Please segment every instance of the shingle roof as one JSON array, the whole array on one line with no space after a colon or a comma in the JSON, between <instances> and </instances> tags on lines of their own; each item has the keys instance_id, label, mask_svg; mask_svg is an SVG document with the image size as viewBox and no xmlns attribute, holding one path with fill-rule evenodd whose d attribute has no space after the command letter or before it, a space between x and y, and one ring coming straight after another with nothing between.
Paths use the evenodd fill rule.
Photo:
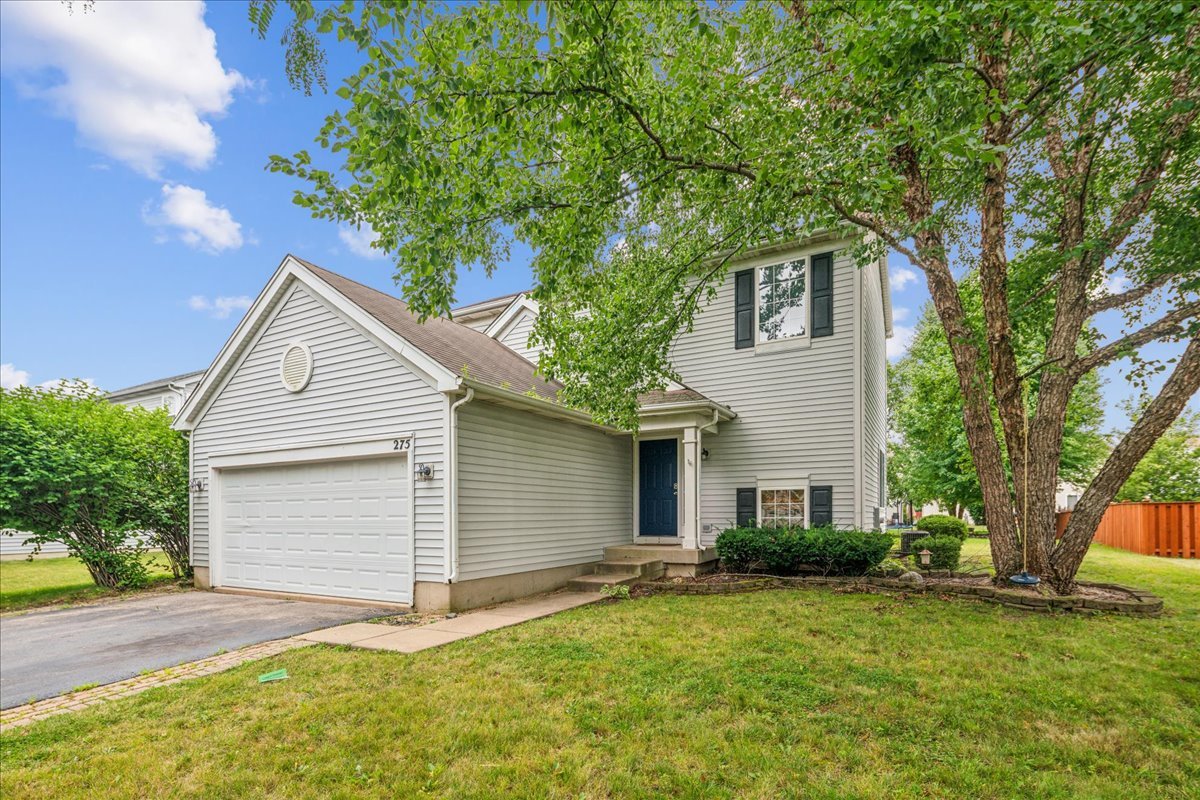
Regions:
<instances>
[{"instance_id":1,"label":"shingle roof","mask_svg":"<svg viewBox=\"0 0 1200 800\"><path fill-rule=\"evenodd\" d=\"M537 375L534 365L499 342L483 333L441 317L431 317L422 323L402 300L322 268L302 259L295 259L337 291L454 374L519 393L532 390L545 399L555 399L562 385Z\"/></svg>"},{"instance_id":2,"label":"shingle roof","mask_svg":"<svg viewBox=\"0 0 1200 800\"><path fill-rule=\"evenodd\" d=\"M712 402L709 398L694 390L686 388L665 391L659 390L646 393L639 395L638 399L641 406L663 405L687 402Z\"/></svg>"}]
</instances>

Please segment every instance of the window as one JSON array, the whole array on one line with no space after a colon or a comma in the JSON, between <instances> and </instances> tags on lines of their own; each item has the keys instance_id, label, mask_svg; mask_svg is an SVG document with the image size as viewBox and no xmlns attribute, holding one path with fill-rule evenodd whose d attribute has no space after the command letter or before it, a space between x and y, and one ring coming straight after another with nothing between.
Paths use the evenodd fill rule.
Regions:
<instances>
[{"instance_id":1,"label":"window","mask_svg":"<svg viewBox=\"0 0 1200 800\"><path fill-rule=\"evenodd\" d=\"M806 259L798 259L781 264L761 267L759 271L758 296L758 341L771 341L806 335Z\"/></svg>"},{"instance_id":2,"label":"window","mask_svg":"<svg viewBox=\"0 0 1200 800\"><path fill-rule=\"evenodd\" d=\"M805 511L805 489L764 489L760 491L761 512L758 524L764 527L804 527L807 523Z\"/></svg>"}]
</instances>

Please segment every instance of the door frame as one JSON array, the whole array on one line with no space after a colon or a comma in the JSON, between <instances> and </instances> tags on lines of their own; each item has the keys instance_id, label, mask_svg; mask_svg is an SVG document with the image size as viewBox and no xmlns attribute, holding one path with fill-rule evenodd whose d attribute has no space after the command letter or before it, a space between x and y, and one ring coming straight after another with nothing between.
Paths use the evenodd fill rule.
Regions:
<instances>
[{"instance_id":1,"label":"door frame","mask_svg":"<svg viewBox=\"0 0 1200 800\"><path fill-rule=\"evenodd\" d=\"M222 586L222 552L223 532L221 508L221 481L224 470L247 469L305 463L358 460L382 458L392 454L405 460L409 530L408 535L409 582L407 587L411 605L415 599L416 546L415 497L416 482L414 468L417 440L412 432L385 437L359 438L245 451L215 453L209 457L208 493L209 497L208 539L209 551L209 583L214 589ZM406 440L409 444L407 449L396 449L397 444Z\"/></svg>"},{"instance_id":2,"label":"door frame","mask_svg":"<svg viewBox=\"0 0 1200 800\"><path fill-rule=\"evenodd\" d=\"M634 441L633 466L633 531L635 543L665 543L672 544L682 540L681 529L683 509L682 472L684 465L682 460L683 454L683 431L656 433L636 437ZM643 536L640 532L640 448L637 443L652 440L676 440L676 481L681 487L676 493L676 531L674 535L649 535Z\"/></svg>"}]
</instances>

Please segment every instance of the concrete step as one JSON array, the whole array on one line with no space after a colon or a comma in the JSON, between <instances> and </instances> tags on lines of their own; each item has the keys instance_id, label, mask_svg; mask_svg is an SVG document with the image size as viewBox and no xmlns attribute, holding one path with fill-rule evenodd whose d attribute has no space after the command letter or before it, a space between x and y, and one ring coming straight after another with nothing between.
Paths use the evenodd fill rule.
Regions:
<instances>
[{"instance_id":1,"label":"concrete step","mask_svg":"<svg viewBox=\"0 0 1200 800\"><path fill-rule=\"evenodd\" d=\"M612 575L625 574L635 575L647 579L653 579L661 576L666 571L662 559L636 558L620 558L607 560L597 563L594 571L598 574L608 574Z\"/></svg>"},{"instance_id":2,"label":"concrete step","mask_svg":"<svg viewBox=\"0 0 1200 800\"><path fill-rule=\"evenodd\" d=\"M628 574L594 574L580 576L571 580L567 585L568 590L578 592L599 592L603 586L620 585L632 585L642 580L641 576Z\"/></svg>"},{"instance_id":3,"label":"concrete step","mask_svg":"<svg viewBox=\"0 0 1200 800\"><path fill-rule=\"evenodd\" d=\"M718 559L715 547L710 546L698 548L684 548L678 545L638 545L622 545L606 547L604 553L605 562L623 559L656 559L668 564L704 564Z\"/></svg>"}]
</instances>

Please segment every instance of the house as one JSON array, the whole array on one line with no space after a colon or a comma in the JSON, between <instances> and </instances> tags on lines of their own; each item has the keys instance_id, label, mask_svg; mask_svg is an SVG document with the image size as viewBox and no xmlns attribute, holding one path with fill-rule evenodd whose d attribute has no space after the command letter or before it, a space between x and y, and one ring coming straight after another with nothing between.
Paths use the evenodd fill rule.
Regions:
<instances>
[{"instance_id":1,"label":"house","mask_svg":"<svg viewBox=\"0 0 1200 800\"><path fill-rule=\"evenodd\" d=\"M110 392L107 396L111 402L131 407L139 407L151 410L164 407L172 416L179 410L203 377L205 371L201 370L159 379Z\"/></svg>"},{"instance_id":2,"label":"house","mask_svg":"<svg viewBox=\"0 0 1200 800\"><path fill-rule=\"evenodd\" d=\"M588 414L556 402L558 385L538 375L527 336L539 308L525 293L475 304L421 324L402 301L290 255L282 262L177 416L175 426L190 435L192 482L192 557L198 585L409 604L421 609L464 609L563 586L612 582L594 569L689 575L713 566L715 537L727 526L751 522L870 527L882 525L885 430L885 338L890 335L889 291L883 263L858 270L848 256L849 240L824 237L755 251L739 261L726 283L674 345L673 361L686 385L644 396L638 435L596 424Z\"/></svg>"}]
</instances>

